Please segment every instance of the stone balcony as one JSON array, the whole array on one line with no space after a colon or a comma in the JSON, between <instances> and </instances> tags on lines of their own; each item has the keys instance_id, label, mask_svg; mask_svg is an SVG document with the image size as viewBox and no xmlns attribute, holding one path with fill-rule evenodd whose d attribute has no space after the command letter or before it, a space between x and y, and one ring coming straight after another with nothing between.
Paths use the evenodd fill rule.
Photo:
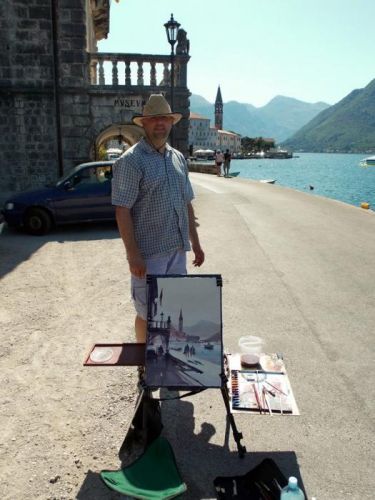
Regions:
<instances>
[{"instance_id":1,"label":"stone balcony","mask_svg":"<svg viewBox=\"0 0 375 500\"><path fill-rule=\"evenodd\" d=\"M138 54L112 53L90 53L90 84L92 89L112 91L121 90L130 92L134 90L141 91L148 93L155 90L169 92L171 84L171 59L169 55ZM187 91L187 64L190 58L189 55L176 55L174 61L174 88L178 91Z\"/></svg>"},{"instance_id":2,"label":"stone balcony","mask_svg":"<svg viewBox=\"0 0 375 500\"><path fill-rule=\"evenodd\" d=\"M116 53L89 53L89 86L88 90L90 111L89 115L95 129L95 142L122 135L130 145L139 139L134 135L136 127L132 123L133 116L142 112L142 108L151 93L163 93L171 103L171 55ZM183 118L173 129L171 136L171 143L185 155L188 155L189 100L190 94L187 84L187 65L190 58L188 54L175 54L174 63L174 93L173 110L182 113ZM67 120L71 119L71 112Z\"/></svg>"}]
</instances>

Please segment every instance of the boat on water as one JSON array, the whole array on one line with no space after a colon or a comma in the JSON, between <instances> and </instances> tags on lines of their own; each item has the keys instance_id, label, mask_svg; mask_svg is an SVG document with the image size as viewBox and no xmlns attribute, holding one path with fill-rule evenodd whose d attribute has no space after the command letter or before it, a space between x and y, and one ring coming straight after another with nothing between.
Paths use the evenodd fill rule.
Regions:
<instances>
[{"instance_id":1,"label":"boat on water","mask_svg":"<svg viewBox=\"0 0 375 500\"><path fill-rule=\"evenodd\" d=\"M289 151L284 149L279 148L277 149L271 149L265 154L265 158L274 159L288 159L293 158L293 153Z\"/></svg>"},{"instance_id":2,"label":"boat on water","mask_svg":"<svg viewBox=\"0 0 375 500\"><path fill-rule=\"evenodd\" d=\"M210 350L212 350L214 348L213 344L209 343L211 342L206 342L208 343L204 344L204 348Z\"/></svg>"},{"instance_id":3,"label":"boat on water","mask_svg":"<svg viewBox=\"0 0 375 500\"><path fill-rule=\"evenodd\" d=\"M276 148L271 148L271 149L267 151L253 152L247 154L244 158L249 159L288 159L293 158L293 152L283 149L279 148L275 149Z\"/></svg>"},{"instance_id":4,"label":"boat on water","mask_svg":"<svg viewBox=\"0 0 375 500\"><path fill-rule=\"evenodd\" d=\"M258 181L261 183L274 184L276 181L276 179L262 179Z\"/></svg>"},{"instance_id":5,"label":"boat on water","mask_svg":"<svg viewBox=\"0 0 375 500\"><path fill-rule=\"evenodd\" d=\"M365 167L371 166L375 166L375 156L371 156L366 158L362 160L361 159L360 166Z\"/></svg>"}]
</instances>

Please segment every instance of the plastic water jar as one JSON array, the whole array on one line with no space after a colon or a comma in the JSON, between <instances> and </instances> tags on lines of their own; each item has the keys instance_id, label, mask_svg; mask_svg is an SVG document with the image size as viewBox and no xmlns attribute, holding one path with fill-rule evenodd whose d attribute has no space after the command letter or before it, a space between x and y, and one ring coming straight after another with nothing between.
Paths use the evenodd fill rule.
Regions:
<instances>
[{"instance_id":1,"label":"plastic water jar","mask_svg":"<svg viewBox=\"0 0 375 500\"><path fill-rule=\"evenodd\" d=\"M245 353L260 353L264 352L264 342L262 338L255 336L244 336L239 339L238 344L241 351Z\"/></svg>"}]
</instances>

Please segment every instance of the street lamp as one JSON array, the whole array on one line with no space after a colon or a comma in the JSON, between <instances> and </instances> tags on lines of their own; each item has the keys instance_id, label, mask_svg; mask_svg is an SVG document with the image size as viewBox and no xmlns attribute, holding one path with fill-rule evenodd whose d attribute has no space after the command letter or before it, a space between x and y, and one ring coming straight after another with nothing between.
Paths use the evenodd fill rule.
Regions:
<instances>
[{"instance_id":1,"label":"street lamp","mask_svg":"<svg viewBox=\"0 0 375 500\"><path fill-rule=\"evenodd\" d=\"M164 24L166 30L168 41L171 46L171 53L170 57L171 61L170 89L171 97L171 104L172 112L174 112L174 52L174 46L177 40L177 36L180 25L173 17L173 14L171 14L171 18L168 22ZM173 147L173 127L171 133L171 142Z\"/></svg>"}]
</instances>

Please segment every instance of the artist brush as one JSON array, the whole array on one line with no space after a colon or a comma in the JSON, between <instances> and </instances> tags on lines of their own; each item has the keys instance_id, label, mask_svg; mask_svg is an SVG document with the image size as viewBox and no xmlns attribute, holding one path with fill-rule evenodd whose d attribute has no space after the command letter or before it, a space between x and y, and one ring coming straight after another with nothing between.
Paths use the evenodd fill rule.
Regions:
<instances>
[{"instance_id":1,"label":"artist brush","mask_svg":"<svg viewBox=\"0 0 375 500\"><path fill-rule=\"evenodd\" d=\"M272 415L272 412L271 407L268 400L266 393L266 389L263 387L262 391L263 395L264 403L265 401L265 406L267 406L268 410L270 415Z\"/></svg>"},{"instance_id":2,"label":"artist brush","mask_svg":"<svg viewBox=\"0 0 375 500\"><path fill-rule=\"evenodd\" d=\"M266 403L264 399L264 393L263 391L260 393L258 394L262 394L262 407L264 411L266 408Z\"/></svg>"},{"instance_id":3,"label":"artist brush","mask_svg":"<svg viewBox=\"0 0 375 500\"><path fill-rule=\"evenodd\" d=\"M266 379L265 382L266 383L282 394L285 396L289 396L285 393L280 389L275 386L268 381Z\"/></svg>"},{"instance_id":4,"label":"artist brush","mask_svg":"<svg viewBox=\"0 0 375 500\"><path fill-rule=\"evenodd\" d=\"M267 489L263 486L264 484L265 483L260 483L255 481L254 483L258 490L261 495L261 498L265 500L272 500L273 498L272 494L267 491L268 490L270 491L267 487Z\"/></svg>"},{"instance_id":5,"label":"artist brush","mask_svg":"<svg viewBox=\"0 0 375 500\"><path fill-rule=\"evenodd\" d=\"M265 411L268 410L269 413L269 408L266 400L264 391L262 389L262 404Z\"/></svg>"},{"instance_id":6,"label":"artist brush","mask_svg":"<svg viewBox=\"0 0 375 500\"><path fill-rule=\"evenodd\" d=\"M253 388L253 389L256 400L259 410L260 413L262 413L262 409L260 400L258 392L254 384L253 385L252 384Z\"/></svg>"},{"instance_id":7,"label":"artist brush","mask_svg":"<svg viewBox=\"0 0 375 500\"><path fill-rule=\"evenodd\" d=\"M271 493L271 489L262 481L259 481L259 482L267 491Z\"/></svg>"},{"instance_id":8,"label":"artist brush","mask_svg":"<svg viewBox=\"0 0 375 500\"><path fill-rule=\"evenodd\" d=\"M277 487L279 491L282 491L282 488L276 478L273 478L273 481Z\"/></svg>"},{"instance_id":9,"label":"artist brush","mask_svg":"<svg viewBox=\"0 0 375 500\"><path fill-rule=\"evenodd\" d=\"M258 370L256 370L256 375L257 391L259 395L261 392L259 383ZM264 410L265 406L264 399L263 400L263 405L262 407ZM263 398L264 398L264 394L263 393Z\"/></svg>"},{"instance_id":10,"label":"artist brush","mask_svg":"<svg viewBox=\"0 0 375 500\"><path fill-rule=\"evenodd\" d=\"M263 385L263 389L265 392L273 397L277 397L276 396L275 392L274 392L267 388Z\"/></svg>"},{"instance_id":11,"label":"artist brush","mask_svg":"<svg viewBox=\"0 0 375 500\"><path fill-rule=\"evenodd\" d=\"M233 496L237 496L237 483L235 479L233 479Z\"/></svg>"}]
</instances>

